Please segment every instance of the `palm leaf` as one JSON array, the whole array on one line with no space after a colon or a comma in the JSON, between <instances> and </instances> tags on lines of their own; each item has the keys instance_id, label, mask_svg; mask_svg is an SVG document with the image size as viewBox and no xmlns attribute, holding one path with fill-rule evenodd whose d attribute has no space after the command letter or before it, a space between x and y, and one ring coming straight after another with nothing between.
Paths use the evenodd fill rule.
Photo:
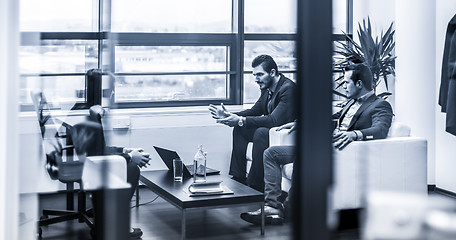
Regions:
<instances>
[{"instance_id":1,"label":"palm leaf","mask_svg":"<svg viewBox=\"0 0 456 240\"><path fill-rule=\"evenodd\" d=\"M346 38L346 42L338 42L334 51L335 54L338 54L337 58L338 60L333 63L333 69L338 71L343 70L346 66L350 64L364 62L372 71L374 78L375 85L378 85L381 81L385 81L386 88L388 89L387 76L391 74L395 76L395 56L392 55L395 48L393 24L392 22L385 33L382 30L380 35L374 38L373 35L371 22L369 17L361 22L357 23L359 28L357 34L360 43L354 41L347 33L343 32Z\"/></svg>"}]
</instances>

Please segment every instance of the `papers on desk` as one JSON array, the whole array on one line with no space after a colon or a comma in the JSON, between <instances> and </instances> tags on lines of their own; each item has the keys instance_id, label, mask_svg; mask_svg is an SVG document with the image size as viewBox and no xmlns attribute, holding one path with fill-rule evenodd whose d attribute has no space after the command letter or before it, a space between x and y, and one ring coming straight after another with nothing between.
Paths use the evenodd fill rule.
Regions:
<instances>
[{"instance_id":1,"label":"papers on desk","mask_svg":"<svg viewBox=\"0 0 456 240\"><path fill-rule=\"evenodd\" d=\"M233 194L233 191L227 187L223 185L222 186L222 181L215 181L211 182L193 183L187 188L189 189L183 189L188 191L185 191L191 196L201 196L216 195Z\"/></svg>"}]
</instances>

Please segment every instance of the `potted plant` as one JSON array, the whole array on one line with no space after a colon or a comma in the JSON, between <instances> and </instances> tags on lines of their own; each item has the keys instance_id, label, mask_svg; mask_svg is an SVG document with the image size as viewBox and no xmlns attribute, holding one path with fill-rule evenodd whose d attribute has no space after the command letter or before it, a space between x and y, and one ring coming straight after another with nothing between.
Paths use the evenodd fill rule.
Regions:
<instances>
[{"instance_id":1,"label":"potted plant","mask_svg":"<svg viewBox=\"0 0 456 240\"><path fill-rule=\"evenodd\" d=\"M380 36L376 36L375 39L372 33L372 29L369 17L367 21L363 20L363 26L358 22L359 28L358 32L359 44L356 42L346 33L344 33L347 41L338 42L335 51L335 61L333 65L333 70L336 72L343 72L343 69L348 65L356 63L365 63L371 70L373 74L375 86L378 86L383 79L387 91L389 91L387 77L391 75L395 76L395 62L396 56L393 55L393 51L395 46L394 35L395 31L392 29L393 23L392 22L387 31L383 35L383 30ZM342 80L344 76L340 76L335 79L336 83L335 94L346 97L345 95L336 90L343 84ZM392 94L389 92L385 92L376 95L386 97Z\"/></svg>"}]
</instances>

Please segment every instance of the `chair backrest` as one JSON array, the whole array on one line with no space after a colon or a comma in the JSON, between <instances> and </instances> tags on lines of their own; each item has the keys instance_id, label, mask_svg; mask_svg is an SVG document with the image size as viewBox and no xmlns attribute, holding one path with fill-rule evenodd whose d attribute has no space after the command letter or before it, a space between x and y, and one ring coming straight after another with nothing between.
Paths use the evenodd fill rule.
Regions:
<instances>
[{"instance_id":1,"label":"chair backrest","mask_svg":"<svg viewBox=\"0 0 456 240\"><path fill-rule=\"evenodd\" d=\"M73 126L71 130L71 135L75 149L78 155L83 156L95 156L104 155L105 151L105 143L103 131L101 123L96 122L92 121L84 121Z\"/></svg>"},{"instance_id":2,"label":"chair backrest","mask_svg":"<svg viewBox=\"0 0 456 240\"><path fill-rule=\"evenodd\" d=\"M48 103L43 93L41 92L32 92L31 96L37 116L41 134L43 148L46 158L46 163L45 167L51 179L58 179L58 166L62 161L62 150L63 148L61 143L57 137L58 135L58 131L51 114L50 108Z\"/></svg>"},{"instance_id":3,"label":"chair backrest","mask_svg":"<svg viewBox=\"0 0 456 240\"><path fill-rule=\"evenodd\" d=\"M64 162L62 158L63 150L64 148L61 141L61 136L59 136L58 128L51 113L49 105L43 93L41 92L32 92L31 95L35 110L36 111L40 128L43 148L42 148L46 157L46 163L45 167L51 179L60 181L64 183L81 182L83 165L83 161L70 161Z\"/></svg>"}]
</instances>

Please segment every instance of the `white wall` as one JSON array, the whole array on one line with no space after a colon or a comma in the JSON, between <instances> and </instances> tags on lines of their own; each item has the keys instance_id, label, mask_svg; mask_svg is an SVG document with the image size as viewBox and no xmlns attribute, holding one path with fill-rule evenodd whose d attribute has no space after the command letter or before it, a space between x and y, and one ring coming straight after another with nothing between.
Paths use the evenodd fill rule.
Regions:
<instances>
[{"instance_id":1,"label":"white wall","mask_svg":"<svg viewBox=\"0 0 456 240\"><path fill-rule=\"evenodd\" d=\"M412 135L426 138L428 142L428 184L435 184L435 119L434 115L436 106L435 97L435 6L435 2L426 0L404 0L400 1L396 1L396 53L397 57L396 64L396 120L403 122L410 126Z\"/></svg>"},{"instance_id":2,"label":"white wall","mask_svg":"<svg viewBox=\"0 0 456 240\"><path fill-rule=\"evenodd\" d=\"M208 152L207 166L219 169L227 175L229 166L232 141L231 133L232 128L218 124L211 117L206 107L203 109L190 112L158 113L146 113L138 115L130 115L131 122L131 126L129 130L113 130L106 125L105 129L109 132L110 145L133 147L141 147L152 154L151 166L144 170L166 168L153 147L154 145L175 150L183 160L185 164L192 164L195 153L199 144L203 144L203 149ZM113 113L111 117L115 121L116 117L121 116L117 113Z\"/></svg>"},{"instance_id":3,"label":"white wall","mask_svg":"<svg viewBox=\"0 0 456 240\"><path fill-rule=\"evenodd\" d=\"M353 25L354 33L355 35L358 28L358 23L362 23L365 18L366 22L368 15L371 21L374 32L380 34L381 30L385 31L395 19L395 0L353 0Z\"/></svg>"},{"instance_id":4,"label":"white wall","mask_svg":"<svg viewBox=\"0 0 456 240\"><path fill-rule=\"evenodd\" d=\"M445 114L440 112L440 106L437 105L439 93L441 74L441 68L444 44L447 25L449 21L456 13L456 1L452 0L438 0L436 3L436 33L435 37L436 47L436 75L435 88L436 92L435 99L436 107L435 111L436 121L435 129L436 137L436 161L435 165L436 171L436 186L456 193L456 179L455 175L456 163L456 137L450 134L445 131Z\"/></svg>"}]
</instances>

